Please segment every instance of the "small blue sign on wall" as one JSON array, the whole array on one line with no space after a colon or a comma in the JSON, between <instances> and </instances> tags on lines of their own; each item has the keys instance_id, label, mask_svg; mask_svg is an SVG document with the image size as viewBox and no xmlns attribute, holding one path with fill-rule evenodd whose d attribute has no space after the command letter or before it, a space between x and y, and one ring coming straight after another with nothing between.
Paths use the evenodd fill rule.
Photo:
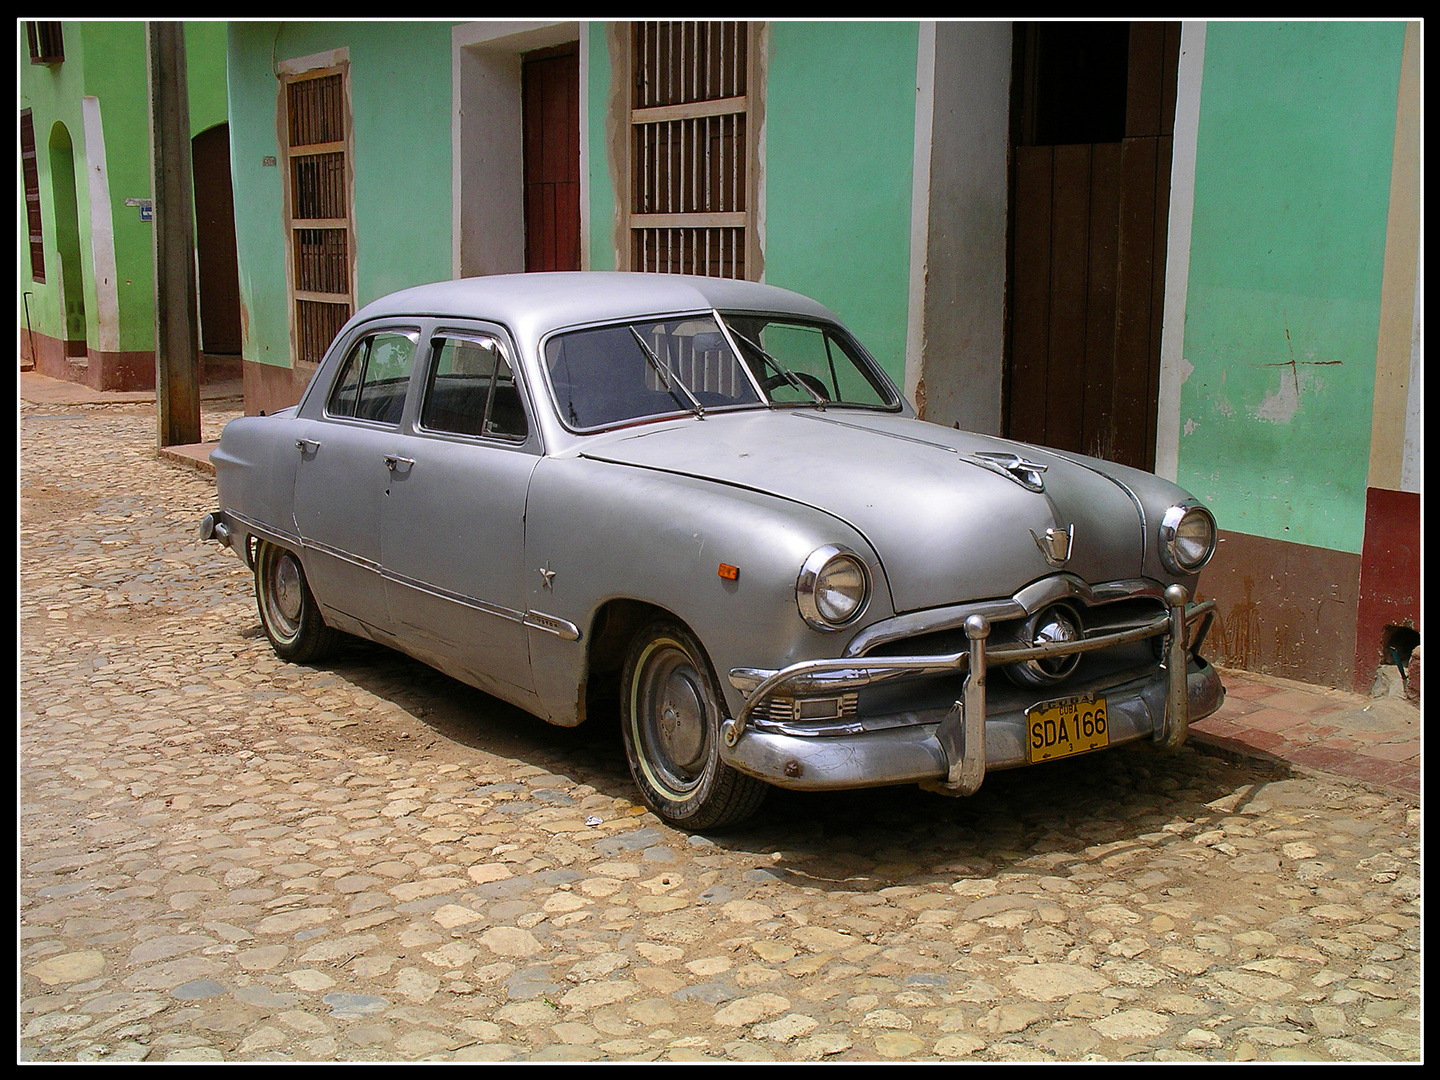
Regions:
<instances>
[{"instance_id":1,"label":"small blue sign on wall","mask_svg":"<svg viewBox=\"0 0 1440 1080\"><path fill-rule=\"evenodd\" d=\"M140 221L144 223L153 221L153 203L151 199L139 198L127 198L124 203L128 206L134 206L138 208Z\"/></svg>"}]
</instances>

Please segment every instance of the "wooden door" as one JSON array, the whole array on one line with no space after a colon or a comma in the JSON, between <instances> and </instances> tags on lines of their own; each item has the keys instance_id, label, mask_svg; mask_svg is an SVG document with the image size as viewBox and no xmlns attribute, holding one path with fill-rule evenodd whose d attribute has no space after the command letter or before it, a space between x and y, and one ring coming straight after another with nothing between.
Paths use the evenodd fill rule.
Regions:
<instances>
[{"instance_id":1,"label":"wooden door","mask_svg":"<svg viewBox=\"0 0 1440 1080\"><path fill-rule=\"evenodd\" d=\"M525 267L526 271L579 270L580 264L579 101L578 43L568 44L527 54L522 59L524 149Z\"/></svg>"},{"instance_id":2,"label":"wooden door","mask_svg":"<svg viewBox=\"0 0 1440 1080\"><path fill-rule=\"evenodd\" d=\"M196 237L202 350L210 354L238 355L242 351L237 252L227 123L203 131L192 142Z\"/></svg>"},{"instance_id":3,"label":"wooden door","mask_svg":"<svg viewBox=\"0 0 1440 1080\"><path fill-rule=\"evenodd\" d=\"M1010 436L1151 470L1154 464L1169 181L1179 40L1179 23L1017 24L1015 115L1006 421Z\"/></svg>"}]
</instances>

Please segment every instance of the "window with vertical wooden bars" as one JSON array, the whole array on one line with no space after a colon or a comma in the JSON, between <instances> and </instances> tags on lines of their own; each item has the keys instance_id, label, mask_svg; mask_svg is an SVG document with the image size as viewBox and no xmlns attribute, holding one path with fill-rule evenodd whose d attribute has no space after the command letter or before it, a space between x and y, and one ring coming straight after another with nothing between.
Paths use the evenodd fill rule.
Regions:
<instances>
[{"instance_id":1,"label":"window with vertical wooden bars","mask_svg":"<svg viewBox=\"0 0 1440 1080\"><path fill-rule=\"evenodd\" d=\"M31 109L21 110L20 119L21 149L31 272L33 281L45 283L42 223L36 143Z\"/></svg>"},{"instance_id":2,"label":"window with vertical wooden bars","mask_svg":"<svg viewBox=\"0 0 1440 1080\"><path fill-rule=\"evenodd\" d=\"M634 270L745 278L747 253L751 238L750 167L749 24L742 22L644 22L631 25L630 184L628 213L629 265Z\"/></svg>"},{"instance_id":3,"label":"window with vertical wooden bars","mask_svg":"<svg viewBox=\"0 0 1440 1080\"><path fill-rule=\"evenodd\" d=\"M26 23L30 62L34 64L60 64L64 59L62 24L58 21L44 22L33 22Z\"/></svg>"},{"instance_id":4,"label":"window with vertical wooden bars","mask_svg":"<svg viewBox=\"0 0 1440 1080\"><path fill-rule=\"evenodd\" d=\"M352 226L350 221L345 76L342 70L328 69L291 78L284 87L287 176L287 231L292 279L296 359L317 364L353 309L352 268Z\"/></svg>"}]
</instances>

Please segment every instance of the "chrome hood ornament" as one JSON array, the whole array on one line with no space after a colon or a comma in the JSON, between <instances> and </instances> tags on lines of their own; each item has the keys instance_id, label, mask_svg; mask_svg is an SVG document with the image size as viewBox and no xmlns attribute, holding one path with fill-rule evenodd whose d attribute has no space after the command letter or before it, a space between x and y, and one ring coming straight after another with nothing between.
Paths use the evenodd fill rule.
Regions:
<instances>
[{"instance_id":1,"label":"chrome hood ornament","mask_svg":"<svg viewBox=\"0 0 1440 1080\"><path fill-rule=\"evenodd\" d=\"M1030 461L1014 453L977 452L971 455L972 460L989 469L1014 480L1031 492L1044 492L1043 474L1047 471L1047 465Z\"/></svg>"}]
</instances>

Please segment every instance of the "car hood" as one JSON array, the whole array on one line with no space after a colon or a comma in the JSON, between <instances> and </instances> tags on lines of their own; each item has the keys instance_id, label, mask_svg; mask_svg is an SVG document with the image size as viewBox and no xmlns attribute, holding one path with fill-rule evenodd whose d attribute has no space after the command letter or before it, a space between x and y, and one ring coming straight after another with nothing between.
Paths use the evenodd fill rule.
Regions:
<instances>
[{"instance_id":1,"label":"car hood","mask_svg":"<svg viewBox=\"0 0 1440 1080\"><path fill-rule=\"evenodd\" d=\"M1138 500L1119 480L1102 472L1103 462L1076 459L1040 448L891 415L844 410L786 410L721 414L654 425L602 437L580 451L588 458L695 477L763 492L814 507L843 520L867 538L885 569L896 613L963 601L1009 596L1032 581L1064 570L1093 583L1141 577L1146 531ZM1015 455L1043 467L1043 491L1032 491L987 455ZM1073 538L1068 560L1048 561L1042 547L1049 530L1063 530Z\"/></svg>"}]
</instances>

